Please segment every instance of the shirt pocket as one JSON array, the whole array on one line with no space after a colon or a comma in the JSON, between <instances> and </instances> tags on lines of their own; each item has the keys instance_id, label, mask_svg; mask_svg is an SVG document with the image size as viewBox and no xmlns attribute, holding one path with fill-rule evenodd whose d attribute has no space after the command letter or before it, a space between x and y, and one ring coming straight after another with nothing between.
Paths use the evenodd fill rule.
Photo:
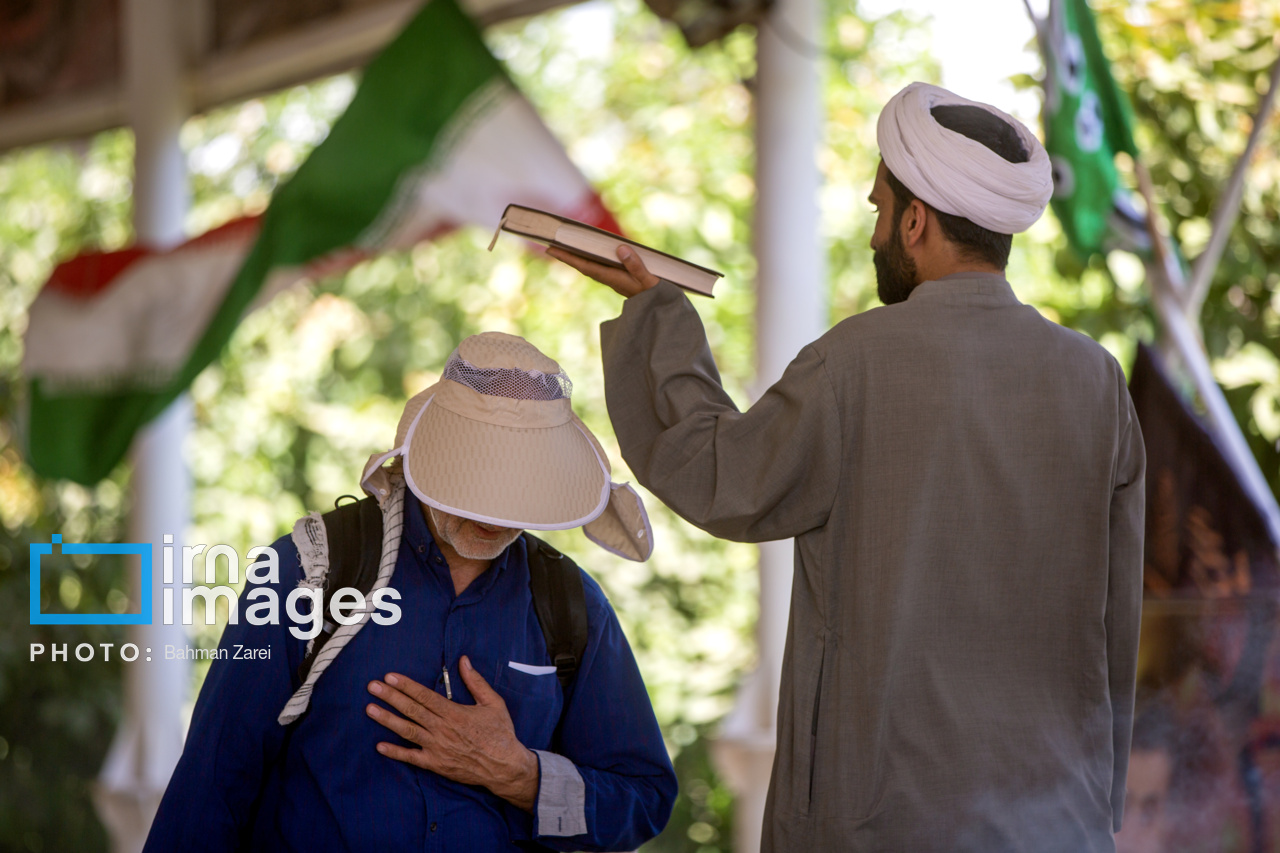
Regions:
<instances>
[{"instance_id":1,"label":"shirt pocket","mask_svg":"<svg viewBox=\"0 0 1280 853\"><path fill-rule=\"evenodd\" d=\"M525 747L533 749L546 749L550 746L563 706L563 699L555 667L509 661L500 667L494 682L494 688L504 700L512 719L518 739Z\"/></svg>"},{"instance_id":2,"label":"shirt pocket","mask_svg":"<svg viewBox=\"0 0 1280 853\"><path fill-rule=\"evenodd\" d=\"M822 684L826 661L826 646L825 641L819 656L816 683L813 689L812 709L808 729L808 748L807 761L803 766L802 776L807 794L801 812L802 816L806 816L813 810L818 752L818 741L822 693Z\"/></svg>"},{"instance_id":3,"label":"shirt pocket","mask_svg":"<svg viewBox=\"0 0 1280 853\"><path fill-rule=\"evenodd\" d=\"M531 675L536 676L555 675L558 671L556 666L550 665L536 665L521 663L515 661L511 661L507 663L510 668Z\"/></svg>"}]
</instances>

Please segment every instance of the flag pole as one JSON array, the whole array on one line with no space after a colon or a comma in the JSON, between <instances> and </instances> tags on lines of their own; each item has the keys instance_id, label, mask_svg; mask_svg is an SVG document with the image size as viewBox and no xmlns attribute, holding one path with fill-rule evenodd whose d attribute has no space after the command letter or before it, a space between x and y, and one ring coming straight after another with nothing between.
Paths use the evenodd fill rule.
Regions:
<instances>
[{"instance_id":1,"label":"flag pole","mask_svg":"<svg viewBox=\"0 0 1280 853\"><path fill-rule=\"evenodd\" d=\"M1186 289L1185 310L1193 319L1199 316L1212 279L1243 201L1244 181L1248 166L1274 109L1278 83L1280 83L1280 58L1271 67L1268 89L1259 106L1245 147L1234 167L1226 188L1214 212L1209 243L1193 264L1190 282Z\"/></svg>"},{"instance_id":2,"label":"flag pole","mask_svg":"<svg viewBox=\"0 0 1280 853\"><path fill-rule=\"evenodd\" d=\"M1032 8L1030 0L1023 0L1023 4L1036 32L1038 42L1041 48L1043 56L1045 49L1044 41L1045 37L1044 28L1045 23L1044 19L1037 15Z\"/></svg>"},{"instance_id":3,"label":"flag pole","mask_svg":"<svg viewBox=\"0 0 1280 853\"><path fill-rule=\"evenodd\" d=\"M1171 248L1171 239L1168 235L1162 218L1155 202L1154 185L1143 161L1135 156L1133 160L1139 191L1145 202L1147 209L1146 225L1151 242L1154 261L1160 274L1151 280L1162 287L1168 298L1177 302L1179 306L1186 306L1185 280L1182 271ZM1203 347L1199 325L1193 323L1192 328L1199 347Z\"/></svg>"},{"instance_id":4,"label":"flag pole","mask_svg":"<svg viewBox=\"0 0 1280 853\"><path fill-rule=\"evenodd\" d=\"M1133 158L1139 188L1148 208L1147 223L1153 248L1154 261L1147 264L1148 278L1155 307L1165 333L1170 337L1188 372L1205 408L1224 457L1264 517L1273 543L1280 543L1280 507L1247 442L1214 375L1203 343L1199 326L1187 313L1185 299L1186 289L1181 270L1169 248L1169 239L1163 229L1150 176L1140 159Z\"/></svg>"}]
</instances>

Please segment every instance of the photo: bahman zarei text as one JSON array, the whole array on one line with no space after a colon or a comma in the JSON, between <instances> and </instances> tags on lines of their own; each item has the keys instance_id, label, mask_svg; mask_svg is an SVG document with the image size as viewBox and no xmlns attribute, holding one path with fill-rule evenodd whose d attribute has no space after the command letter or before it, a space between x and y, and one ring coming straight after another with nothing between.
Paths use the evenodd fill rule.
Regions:
<instances>
[{"instance_id":1,"label":"photo: bahman zarei text","mask_svg":"<svg viewBox=\"0 0 1280 853\"><path fill-rule=\"evenodd\" d=\"M1280 0L982 0L28 0L0 13L0 853L274 853L278 851L629 851L636 853L1270 853L1280 849L1280 348Z\"/></svg>"}]
</instances>

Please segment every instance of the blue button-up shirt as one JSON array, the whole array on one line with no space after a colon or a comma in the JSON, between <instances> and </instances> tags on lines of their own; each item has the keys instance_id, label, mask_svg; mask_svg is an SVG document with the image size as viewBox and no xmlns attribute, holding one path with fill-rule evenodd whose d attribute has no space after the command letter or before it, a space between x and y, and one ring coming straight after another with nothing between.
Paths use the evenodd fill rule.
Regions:
<instances>
[{"instance_id":1,"label":"blue button-up shirt","mask_svg":"<svg viewBox=\"0 0 1280 853\"><path fill-rule=\"evenodd\" d=\"M297 549L289 536L275 543L282 575L276 589L282 624L253 626L244 618L256 585L248 584L240 602L239 624L228 624L198 700L184 752L165 793L145 849L147 853L197 853L201 851L483 851L512 849L633 850L663 829L676 795L675 777L639 671L617 619L599 586L584 573L590 638L574 681L563 690L554 672L534 675L510 664L552 665L532 601L525 543L519 538L458 596L447 563L431 537L418 501L406 494L405 527L391 586L400 592L401 619L394 625L366 624L316 682L308 713L291 726L279 726L277 717L298 684L296 673L307 643L292 636L284 601L303 575ZM444 670L449 670L453 701L474 704L457 668L464 653L506 702L520 742L567 758L581 777L586 832L564 836L562 826L539 826L545 798L562 795L548 790L548 756L539 755L543 779L532 815L481 789L379 755L374 746L397 736L367 716L368 682L397 671L445 695ZM263 649L270 658L236 659L237 651Z\"/></svg>"}]
</instances>

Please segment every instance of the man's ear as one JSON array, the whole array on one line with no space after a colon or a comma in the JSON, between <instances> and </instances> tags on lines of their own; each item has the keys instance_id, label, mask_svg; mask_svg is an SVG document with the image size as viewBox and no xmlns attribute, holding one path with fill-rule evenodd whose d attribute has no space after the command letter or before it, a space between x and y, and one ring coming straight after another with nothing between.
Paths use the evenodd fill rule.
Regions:
<instances>
[{"instance_id":1,"label":"man's ear","mask_svg":"<svg viewBox=\"0 0 1280 853\"><path fill-rule=\"evenodd\" d=\"M923 238L926 227L928 208L920 199L916 198L911 201L904 211L900 224L900 229L905 248L915 247Z\"/></svg>"}]
</instances>

